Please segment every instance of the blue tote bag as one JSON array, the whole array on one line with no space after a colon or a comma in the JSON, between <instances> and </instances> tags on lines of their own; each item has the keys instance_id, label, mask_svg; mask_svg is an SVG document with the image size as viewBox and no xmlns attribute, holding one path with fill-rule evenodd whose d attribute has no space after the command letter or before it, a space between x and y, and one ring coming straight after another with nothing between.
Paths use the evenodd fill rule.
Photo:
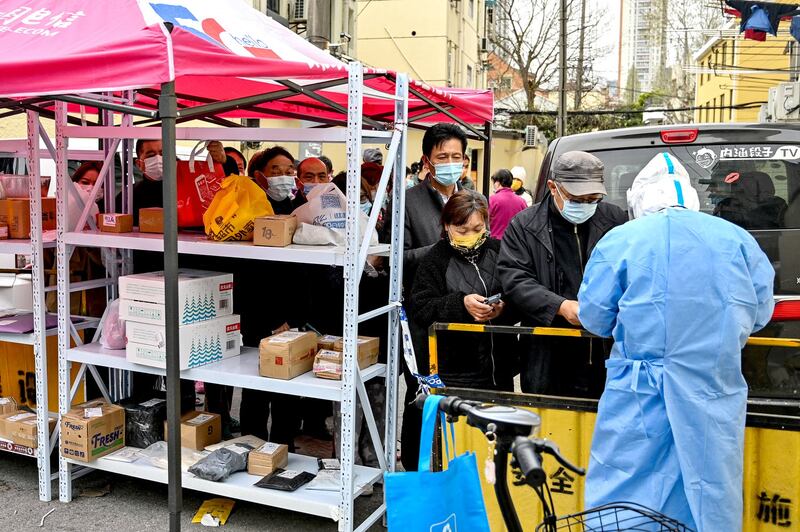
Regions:
<instances>
[{"instance_id":1,"label":"blue tote bag","mask_svg":"<svg viewBox=\"0 0 800 532\"><path fill-rule=\"evenodd\" d=\"M439 402L443 396L429 396L424 404L418 472L385 473L385 483L388 527L390 532L489 532L489 526L478 474L475 454L469 452L451 458L449 450L451 445L455 456L455 442L453 425L449 424L452 441L448 443L447 430L444 437L446 453L449 457L447 471L431 472L431 452ZM442 427L446 425L444 413L441 413Z\"/></svg>"}]
</instances>

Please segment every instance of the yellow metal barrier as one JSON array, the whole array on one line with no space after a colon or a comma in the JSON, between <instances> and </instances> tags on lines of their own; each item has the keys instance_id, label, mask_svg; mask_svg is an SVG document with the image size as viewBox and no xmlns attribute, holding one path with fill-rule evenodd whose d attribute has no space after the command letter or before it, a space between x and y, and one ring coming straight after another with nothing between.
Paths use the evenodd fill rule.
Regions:
<instances>
[{"instance_id":1,"label":"yellow metal barrier","mask_svg":"<svg viewBox=\"0 0 800 532\"><path fill-rule=\"evenodd\" d=\"M749 413L745 439L743 496L744 500L743 532L776 532L780 530L800 530L800 430L800 413L796 414L793 431L758 426ZM538 435L558 443L564 456L580 467L588 467L590 450L595 421L597 400L564 398L461 389L446 389L441 393L484 402L511 405L533 411L541 416L542 424ZM546 457L544 463L558 516L584 510L584 478L562 469L553 458ZM438 372L436 331L488 332L556 336L591 337L589 333L575 329L504 327L475 324L437 324L430 328L429 339L431 375ZM528 486L511 486L511 495L526 531L534 531L543 518L540 503ZM474 451L480 466L488 457L488 445L485 436L463 419L456 424L457 452ZM492 487L479 475L492 531L506 530ZM774 347L800 347L800 340L751 337L747 344ZM784 421L792 416L775 416Z\"/></svg>"}]
</instances>

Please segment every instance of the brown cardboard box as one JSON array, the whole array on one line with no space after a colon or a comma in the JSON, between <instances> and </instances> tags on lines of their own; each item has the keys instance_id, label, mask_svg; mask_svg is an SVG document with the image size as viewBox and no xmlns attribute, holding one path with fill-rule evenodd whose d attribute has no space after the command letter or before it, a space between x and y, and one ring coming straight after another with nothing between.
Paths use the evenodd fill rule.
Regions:
<instances>
[{"instance_id":1,"label":"brown cardboard box","mask_svg":"<svg viewBox=\"0 0 800 532\"><path fill-rule=\"evenodd\" d=\"M315 357L313 369L315 377L336 380L341 380L342 370L342 352L329 350L320 350ZM373 353L365 350L358 353L358 366L362 370L376 363L378 358L377 352Z\"/></svg>"},{"instance_id":2,"label":"brown cardboard box","mask_svg":"<svg viewBox=\"0 0 800 532\"><path fill-rule=\"evenodd\" d=\"M152 233L163 234L164 230L164 225L163 208L154 207L152 208L143 208L139 210L139 231L143 233Z\"/></svg>"},{"instance_id":3,"label":"brown cardboard box","mask_svg":"<svg viewBox=\"0 0 800 532\"><path fill-rule=\"evenodd\" d=\"M8 225L9 235L11 239L25 239L30 238L30 203L28 199L10 198L0 200L0 224ZM55 198L41 198L42 206L42 230L54 230L56 227L56 207Z\"/></svg>"},{"instance_id":4,"label":"brown cardboard box","mask_svg":"<svg viewBox=\"0 0 800 532\"><path fill-rule=\"evenodd\" d=\"M274 469L281 468L285 468L288 464L288 449L287 445L268 442L260 447L251 451L248 457L248 473L252 475L263 476L270 474Z\"/></svg>"},{"instance_id":5,"label":"brown cardboard box","mask_svg":"<svg viewBox=\"0 0 800 532\"><path fill-rule=\"evenodd\" d=\"M0 415L0 438L11 440L11 432L15 423L30 419L36 420L36 416L34 413L27 411L16 411Z\"/></svg>"},{"instance_id":6,"label":"brown cardboard box","mask_svg":"<svg viewBox=\"0 0 800 532\"><path fill-rule=\"evenodd\" d=\"M61 450L62 456L85 462L89 462L115 451L125 446L125 410L121 406L109 404L101 399L79 404L62 417L61 426Z\"/></svg>"},{"instance_id":7,"label":"brown cardboard box","mask_svg":"<svg viewBox=\"0 0 800 532\"><path fill-rule=\"evenodd\" d=\"M0 414L6 414L16 412L18 408L16 401L11 397L0 397Z\"/></svg>"},{"instance_id":8,"label":"brown cardboard box","mask_svg":"<svg viewBox=\"0 0 800 532\"><path fill-rule=\"evenodd\" d=\"M290 245L297 226L297 218L293 215L272 215L270 216L260 217L255 219L254 234L254 244L260 246L283 247Z\"/></svg>"},{"instance_id":9,"label":"brown cardboard box","mask_svg":"<svg viewBox=\"0 0 800 532\"><path fill-rule=\"evenodd\" d=\"M97 213L97 224L98 228L101 232L120 233L127 233L132 231L133 227L133 218L132 214L108 213Z\"/></svg>"},{"instance_id":10,"label":"brown cardboard box","mask_svg":"<svg viewBox=\"0 0 800 532\"><path fill-rule=\"evenodd\" d=\"M358 356L360 369L363 369L377 362L380 349L380 339L376 337L371 337L359 336L357 340L358 346ZM344 347L344 340L340 339L335 344L333 348L334 351L343 351ZM362 365L362 360L366 365Z\"/></svg>"},{"instance_id":11,"label":"brown cardboard box","mask_svg":"<svg viewBox=\"0 0 800 532\"><path fill-rule=\"evenodd\" d=\"M38 447L38 429L36 415L32 413L22 412L18 412L9 416L4 419L6 438L11 440L14 444L34 449ZM51 433L55 426L56 420L51 417L48 424L48 433Z\"/></svg>"},{"instance_id":12,"label":"brown cardboard box","mask_svg":"<svg viewBox=\"0 0 800 532\"><path fill-rule=\"evenodd\" d=\"M341 340L342 338L341 336L326 335L318 337L317 344L318 350L334 350L337 341Z\"/></svg>"},{"instance_id":13,"label":"brown cardboard box","mask_svg":"<svg viewBox=\"0 0 800 532\"><path fill-rule=\"evenodd\" d=\"M217 414L195 411L188 413L181 418L181 446L198 450L203 450L207 446L221 442L221 417ZM165 421L165 442L167 439L168 425Z\"/></svg>"},{"instance_id":14,"label":"brown cardboard box","mask_svg":"<svg viewBox=\"0 0 800 532\"><path fill-rule=\"evenodd\" d=\"M317 335L312 332L299 332L287 331L261 340L259 348L260 354L259 372L262 376L288 380L312 370L314 359L317 349Z\"/></svg>"}]
</instances>

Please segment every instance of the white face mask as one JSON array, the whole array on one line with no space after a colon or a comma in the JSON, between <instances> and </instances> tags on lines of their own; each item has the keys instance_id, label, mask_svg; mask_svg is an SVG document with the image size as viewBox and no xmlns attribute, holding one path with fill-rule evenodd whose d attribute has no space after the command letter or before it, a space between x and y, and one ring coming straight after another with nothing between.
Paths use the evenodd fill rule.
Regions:
<instances>
[{"instance_id":1,"label":"white face mask","mask_svg":"<svg viewBox=\"0 0 800 532\"><path fill-rule=\"evenodd\" d=\"M81 196L84 201L88 200L89 196L90 196L93 189L93 185L77 183L75 183L76 187L81 191L82 191ZM99 190L95 199L96 203L102 201L103 197L103 190L102 185Z\"/></svg>"},{"instance_id":2,"label":"white face mask","mask_svg":"<svg viewBox=\"0 0 800 532\"><path fill-rule=\"evenodd\" d=\"M147 178L156 181L161 181L163 177L163 159L161 155L154 155L144 160L144 165L145 167L144 172Z\"/></svg>"},{"instance_id":3,"label":"white face mask","mask_svg":"<svg viewBox=\"0 0 800 532\"><path fill-rule=\"evenodd\" d=\"M287 199L293 199L295 196L295 186L296 188L295 176L274 176L266 178L268 184L267 193L270 198L276 201L283 201Z\"/></svg>"}]
</instances>

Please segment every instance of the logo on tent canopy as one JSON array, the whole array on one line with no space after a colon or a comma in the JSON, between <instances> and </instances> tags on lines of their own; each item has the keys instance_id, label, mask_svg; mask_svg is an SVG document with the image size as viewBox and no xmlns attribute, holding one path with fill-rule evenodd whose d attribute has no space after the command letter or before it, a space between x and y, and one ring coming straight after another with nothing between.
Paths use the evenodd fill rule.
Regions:
<instances>
[{"instance_id":1,"label":"logo on tent canopy","mask_svg":"<svg viewBox=\"0 0 800 532\"><path fill-rule=\"evenodd\" d=\"M252 55L250 56L274 59L280 59L265 41L249 34L238 34L226 29L215 18L198 19L186 6L154 2L150 2L150 6L162 20L191 33L211 43L222 47L242 56Z\"/></svg>"}]
</instances>

